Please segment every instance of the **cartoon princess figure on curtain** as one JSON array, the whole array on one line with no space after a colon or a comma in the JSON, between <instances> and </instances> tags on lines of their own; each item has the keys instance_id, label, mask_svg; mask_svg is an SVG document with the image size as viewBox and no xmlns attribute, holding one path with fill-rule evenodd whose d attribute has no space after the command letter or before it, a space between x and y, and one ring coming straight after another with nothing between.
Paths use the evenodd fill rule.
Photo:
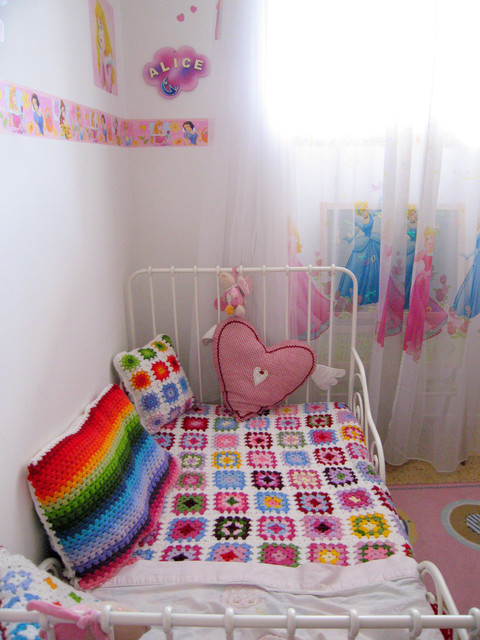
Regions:
<instances>
[{"instance_id":1,"label":"cartoon princess figure on curtain","mask_svg":"<svg viewBox=\"0 0 480 640\"><path fill-rule=\"evenodd\" d=\"M374 218L380 215L380 210L370 211L366 201L357 201L355 205L355 231L352 235L343 237L349 243L354 242L354 246L348 261L345 266L354 273L358 281L359 305L365 305L378 302L379 292L380 256L380 234L373 232ZM340 281L338 291L343 298L352 297L351 280L344 274Z\"/></svg>"},{"instance_id":2,"label":"cartoon princess figure on curtain","mask_svg":"<svg viewBox=\"0 0 480 640\"><path fill-rule=\"evenodd\" d=\"M417 226L417 210L415 205L409 205L407 212L407 239L405 273L405 278L404 287L401 281L401 276L403 273L403 267L401 263L401 259L398 259L397 264L392 265L388 283L387 292L381 320L378 327L377 336L377 342L383 346L385 337L395 335L401 332L402 329L404 309L409 309L409 302L411 287L411 283L414 260Z\"/></svg>"},{"instance_id":3,"label":"cartoon princess figure on curtain","mask_svg":"<svg viewBox=\"0 0 480 640\"><path fill-rule=\"evenodd\" d=\"M467 260L474 256L473 262L458 291L453 303L453 307L457 315L465 317L470 320L480 313L480 216L477 222L477 235L475 248L473 252L469 254L460 254Z\"/></svg>"},{"instance_id":4,"label":"cartoon princess figure on curtain","mask_svg":"<svg viewBox=\"0 0 480 640\"><path fill-rule=\"evenodd\" d=\"M404 339L404 351L413 357L416 362L420 359L423 341L440 333L448 317L443 308L434 300L430 296L430 282L432 270L435 230L427 226L424 232L424 243L425 249L420 251L414 258L415 263L423 260L424 269L417 274L415 280L411 294L410 303L410 309L408 314Z\"/></svg>"},{"instance_id":5,"label":"cartoon princess figure on curtain","mask_svg":"<svg viewBox=\"0 0 480 640\"><path fill-rule=\"evenodd\" d=\"M105 13L98 0L94 10L96 25L96 33L95 40L97 56L97 64L101 85L108 92L113 93L116 79L113 51Z\"/></svg>"},{"instance_id":6,"label":"cartoon princess figure on curtain","mask_svg":"<svg viewBox=\"0 0 480 640\"><path fill-rule=\"evenodd\" d=\"M407 240L406 262L405 285L405 309L409 309L413 266L414 262L417 228L418 215L416 206L409 204L407 216L408 217Z\"/></svg>"},{"instance_id":7,"label":"cartoon princess figure on curtain","mask_svg":"<svg viewBox=\"0 0 480 640\"><path fill-rule=\"evenodd\" d=\"M311 305L310 339L316 339L328 328L329 324L330 303L329 299L321 294L311 280L307 272L290 272L290 316L289 320L290 328L290 334L298 340L308 340L308 291L310 286ZM297 256L302 250L299 234L293 223L290 220L289 225L288 253L290 266L297 267L303 266Z\"/></svg>"}]
</instances>

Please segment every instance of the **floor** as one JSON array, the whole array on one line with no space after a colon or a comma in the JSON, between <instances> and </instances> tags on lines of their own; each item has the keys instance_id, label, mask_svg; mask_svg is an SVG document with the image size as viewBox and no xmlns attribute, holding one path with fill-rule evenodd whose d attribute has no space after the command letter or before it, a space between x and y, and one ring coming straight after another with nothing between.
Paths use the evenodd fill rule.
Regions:
<instances>
[{"instance_id":1,"label":"floor","mask_svg":"<svg viewBox=\"0 0 480 640\"><path fill-rule=\"evenodd\" d=\"M387 486L407 484L428 484L480 482L480 456L472 456L458 466L457 470L451 473L438 473L430 463L422 461L410 461L400 466L386 465Z\"/></svg>"}]
</instances>

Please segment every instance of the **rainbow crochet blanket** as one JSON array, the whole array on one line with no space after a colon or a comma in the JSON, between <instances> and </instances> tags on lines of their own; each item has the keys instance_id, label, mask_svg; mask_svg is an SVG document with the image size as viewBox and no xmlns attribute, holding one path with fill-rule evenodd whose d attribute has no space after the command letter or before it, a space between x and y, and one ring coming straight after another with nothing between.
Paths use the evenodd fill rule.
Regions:
<instances>
[{"instance_id":1,"label":"rainbow crochet blanket","mask_svg":"<svg viewBox=\"0 0 480 640\"><path fill-rule=\"evenodd\" d=\"M119 568L133 561L132 554L137 544L155 528L164 503L166 493L178 476L178 462L145 431L131 402L117 385L108 388L67 433L43 450L28 466L28 479L35 506L49 536L53 549L59 553L65 565L68 577L80 588L90 588L98 586L117 572Z\"/></svg>"},{"instance_id":2,"label":"rainbow crochet blanket","mask_svg":"<svg viewBox=\"0 0 480 640\"><path fill-rule=\"evenodd\" d=\"M135 552L136 557L163 563L183 561L272 565L295 568L301 565L322 565L351 566L396 555L411 556L412 552L401 521L395 511L387 489L373 468L360 426L351 411L343 404L321 403L277 407L266 414L243 422L236 422L221 406L203 405L165 426L156 440L180 460L181 470L173 490L167 498L162 516L151 536L143 541Z\"/></svg>"}]
</instances>

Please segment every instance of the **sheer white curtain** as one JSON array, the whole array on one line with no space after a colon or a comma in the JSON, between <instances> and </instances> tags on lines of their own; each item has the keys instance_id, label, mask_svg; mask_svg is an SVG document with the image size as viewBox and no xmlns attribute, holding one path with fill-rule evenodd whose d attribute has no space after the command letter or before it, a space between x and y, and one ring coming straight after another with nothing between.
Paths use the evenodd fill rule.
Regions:
<instances>
[{"instance_id":1,"label":"sheer white curtain","mask_svg":"<svg viewBox=\"0 0 480 640\"><path fill-rule=\"evenodd\" d=\"M480 10L477 2L432 0L392 2L369 0L364 2L309 0L231 0L223 3L223 30L216 62L223 68L215 118L215 199L204 213L215 233L202 235L203 257L216 246L227 263L284 263L287 245L290 263L348 265L356 274L360 284L359 349L368 366L374 412L390 463L399 464L410 458L430 460L440 471L449 471L472 453L480 453L480 239L480 137L477 71L479 55L476 32ZM332 292L327 281L311 281L318 317L312 337L321 353L330 297L334 295L336 316L348 315L351 307L349 285L341 281ZM301 286L292 313L298 337L305 338L301 315ZM288 218L289 239L284 237Z\"/></svg>"},{"instance_id":2,"label":"sheer white curtain","mask_svg":"<svg viewBox=\"0 0 480 640\"><path fill-rule=\"evenodd\" d=\"M220 36L215 42L210 80L212 101L209 111L211 165L201 204L198 253L196 262L200 267L217 265L225 267L276 265L284 265L288 263L287 220L293 206L292 169L286 145L273 134L267 125L264 107L266 39L266 3L262 0L229 0L218 3ZM284 283L280 276L269 277L267 296L268 343L273 343L286 337L277 331L276 316L285 313ZM254 322L263 335L262 322L263 294L259 279L253 277L253 294L247 300L248 319ZM207 363L211 358L210 350L205 350L200 356L204 361L203 371L206 400L212 400L217 390L216 377ZM204 300L212 297L212 286L200 283L200 295ZM190 354L190 371L194 371L199 355L194 350ZM212 303L210 319L205 320L205 329L218 319ZM192 373L194 385L198 384L196 373ZM207 391L212 389L212 399Z\"/></svg>"},{"instance_id":3,"label":"sheer white curtain","mask_svg":"<svg viewBox=\"0 0 480 640\"><path fill-rule=\"evenodd\" d=\"M212 99L211 109L213 162L204 205L199 258L211 265L213 256L218 256L219 264L248 264L254 266L270 263L285 264L287 255L286 222L292 199L289 163L285 147L268 128L264 109L266 8L264 1L248 0L227 0L221 10L221 38L215 42Z\"/></svg>"}]
</instances>

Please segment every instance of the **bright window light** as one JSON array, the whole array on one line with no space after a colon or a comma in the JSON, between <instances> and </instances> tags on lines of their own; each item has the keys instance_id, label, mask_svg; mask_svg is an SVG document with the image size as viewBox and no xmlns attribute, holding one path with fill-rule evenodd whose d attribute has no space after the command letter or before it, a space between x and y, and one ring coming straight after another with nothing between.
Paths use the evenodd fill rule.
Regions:
<instances>
[{"instance_id":1,"label":"bright window light","mask_svg":"<svg viewBox=\"0 0 480 640\"><path fill-rule=\"evenodd\" d=\"M480 21L480 2L476 0L420 0L295 0L268 0L265 79L265 102L268 122L278 134L288 138L327 139L341 135L366 136L383 135L388 124L393 122L408 123L418 126L427 121L433 105L441 119L455 135L471 139L472 128L478 129L480 48L477 32Z\"/></svg>"}]
</instances>

